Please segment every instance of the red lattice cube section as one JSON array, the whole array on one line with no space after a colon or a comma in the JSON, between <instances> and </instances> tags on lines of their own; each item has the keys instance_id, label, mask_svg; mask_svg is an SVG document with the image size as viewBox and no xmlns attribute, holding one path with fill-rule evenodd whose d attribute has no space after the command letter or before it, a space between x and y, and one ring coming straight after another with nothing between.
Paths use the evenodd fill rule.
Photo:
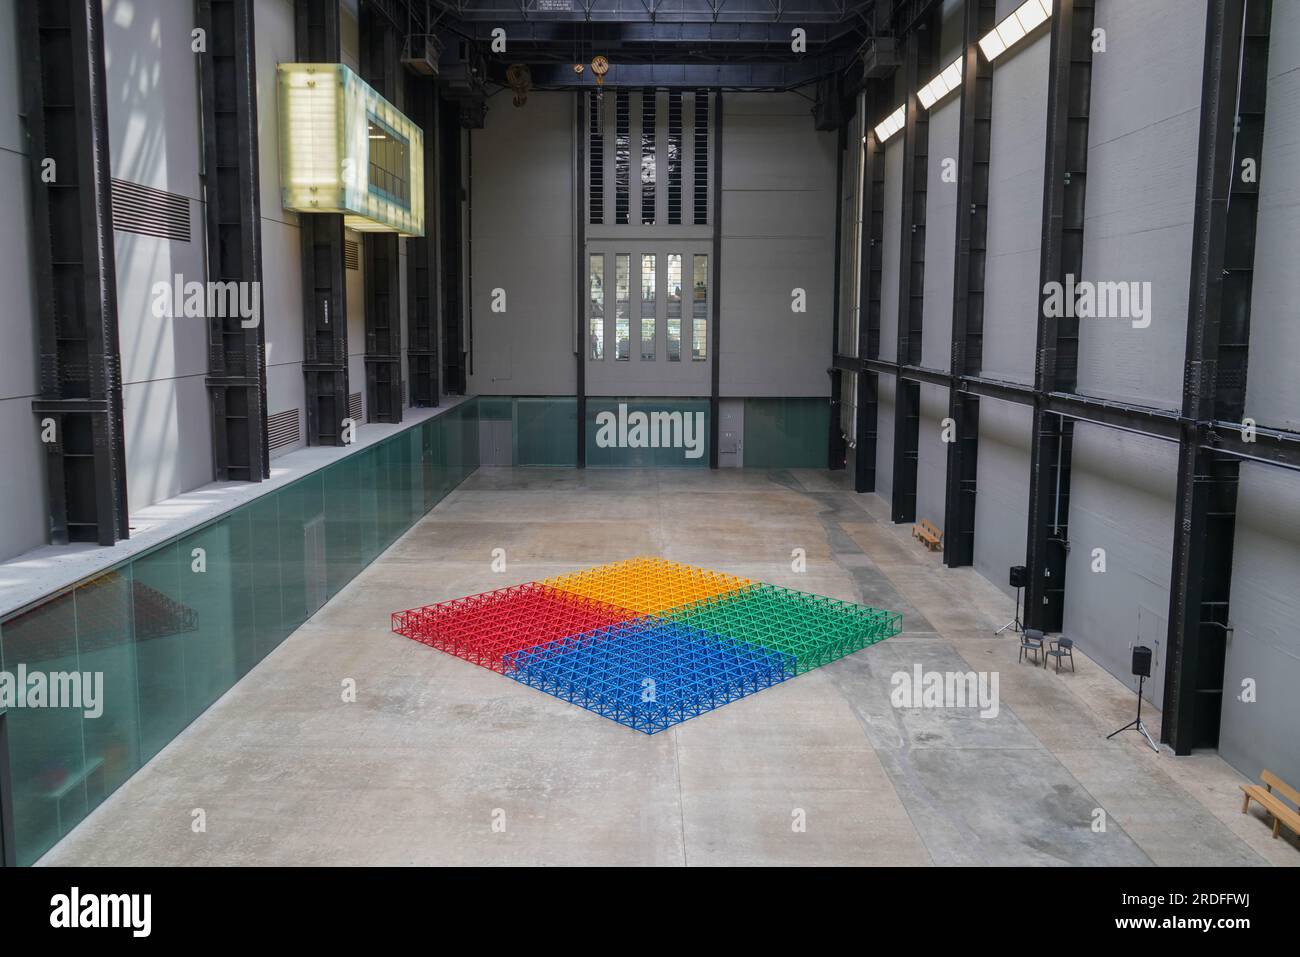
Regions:
<instances>
[{"instance_id":1,"label":"red lattice cube section","mask_svg":"<svg viewBox=\"0 0 1300 957\"><path fill-rule=\"evenodd\" d=\"M635 613L588 597L532 582L393 613L392 631L499 673L504 673L503 657L538 645L612 625L636 617Z\"/></svg>"}]
</instances>

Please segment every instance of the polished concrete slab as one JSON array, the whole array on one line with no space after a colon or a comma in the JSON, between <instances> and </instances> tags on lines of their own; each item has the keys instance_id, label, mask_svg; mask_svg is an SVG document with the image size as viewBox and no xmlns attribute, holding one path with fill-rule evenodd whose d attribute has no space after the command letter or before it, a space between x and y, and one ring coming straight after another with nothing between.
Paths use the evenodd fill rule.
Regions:
<instances>
[{"instance_id":1,"label":"polished concrete slab","mask_svg":"<svg viewBox=\"0 0 1300 957\"><path fill-rule=\"evenodd\" d=\"M1294 841L1274 841L1257 811L1240 814L1240 775L1212 753L1179 759L1151 752L1137 735L1104 736L1131 718L1133 692L1080 654L1073 674L1017 663L1017 639L991 633L1012 614L1012 601L971 569L949 569L889 520L883 501L847 491L842 474L796 470L728 472L481 469L404 536L48 854L44 864L530 864L1223 865L1300 864ZM903 634L651 738L389 632L390 612L638 554L652 554L904 613ZM919 666L921 675L972 676L997 697L900 703L894 693ZM495 549L504 549L505 571L491 567Z\"/></svg>"}]
</instances>

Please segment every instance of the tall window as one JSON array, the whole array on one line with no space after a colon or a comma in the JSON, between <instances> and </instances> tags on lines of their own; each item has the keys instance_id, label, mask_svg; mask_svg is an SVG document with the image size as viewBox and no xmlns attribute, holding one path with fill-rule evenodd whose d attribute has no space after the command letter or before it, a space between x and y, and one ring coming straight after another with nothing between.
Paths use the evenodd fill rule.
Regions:
<instances>
[{"instance_id":1,"label":"tall window","mask_svg":"<svg viewBox=\"0 0 1300 957\"><path fill-rule=\"evenodd\" d=\"M590 359L604 359L604 255L591 255L590 260L590 305L589 336L590 342L589 353Z\"/></svg>"},{"instance_id":2,"label":"tall window","mask_svg":"<svg viewBox=\"0 0 1300 957\"><path fill-rule=\"evenodd\" d=\"M670 91L668 100L668 225L680 225L682 221L682 95L680 91Z\"/></svg>"},{"instance_id":3,"label":"tall window","mask_svg":"<svg viewBox=\"0 0 1300 957\"><path fill-rule=\"evenodd\" d=\"M682 256L678 254L668 254L667 259L667 357L669 361L681 361L682 309Z\"/></svg>"},{"instance_id":4,"label":"tall window","mask_svg":"<svg viewBox=\"0 0 1300 957\"><path fill-rule=\"evenodd\" d=\"M644 253L641 257L641 356L641 360L652 361L656 358L656 255Z\"/></svg>"},{"instance_id":5,"label":"tall window","mask_svg":"<svg viewBox=\"0 0 1300 957\"><path fill-rule=\"evenodd\" d=\"M694 103L695 107L694 142L693 146L694 168L693 190L694 194L694 225L705 225L708 221L708 160L709 120L708 90L696 90Z\"/></svg>"},{"instance_id":6,"label":"tall window","mask_svg":"<svg viewBox=\"0 0 1300 957\"><path fill-rule=\"evenodd\" d=\"M655 225L656 184L656 91L651 88L642 92L641 149L641 187L642 225Z\"/></svg>"},{"instance_id":7,"label":"tall window","mask_svg":"<svg viewBox=\"0 0 1300 957\"><path fill-rule=\"evenodd\" d=\"M590 223L599 225L604 223L603 186L604 161L603 156L603 125L601 121L601 102L596 91L591 91L589 98L588 146L589 158L589 191Z\"/></svg>"},{"instance_id":8,"label":"tall window","mask_svg":"<svg viewBox=\"0 0 1300 957\"><path fill-rule=\"evenodd\" d=\"M616 224L629 224L630 131L629 102L629 93L626 89L616 92Z\"/></svg>"},{"instance_id":9,"label":"tall window","mask_svg":"<svg viewBox=\"0 0 1300 957\"><path fill-rule=\"evenodd\" d=\"M693 260L693 275L691 345L691 360L704 360L706 356L706 346L708 322L708 255L694 255Z\"/></svg>"},{"instance_id":10,"label":"tall window","mask_svg":"<svg viewBox=\"0 0 1300 957\"><path fill-rule=\"evenodd\" d=\"M616 360L630 360L630 282L630 254L616 254L616 297L615 336Z\"/></svg>"}]
</instances>

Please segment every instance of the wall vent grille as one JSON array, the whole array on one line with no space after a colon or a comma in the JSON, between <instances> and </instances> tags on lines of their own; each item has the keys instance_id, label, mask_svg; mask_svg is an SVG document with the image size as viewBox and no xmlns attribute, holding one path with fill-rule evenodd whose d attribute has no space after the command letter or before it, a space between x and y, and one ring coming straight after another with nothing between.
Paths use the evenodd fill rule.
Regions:
<instances>
[{"instance_id":1,"label":"wall vent grille","mask_svg":"<svg viewBox=\"0 0 1300 957\"><path fill-rule=\"evenodd\" d=\"M360 257L359 242L351 240L345 240L344 258L346 268L352 270L359 270L360 266Z\"/></svg>"},{"instance_id":2,"label":"wall vent grille","mask_svg":"<svg viewBox=\"0 0 1300 957\"><path fill-rule=\"evenodd\" d=\"M187 243L191 241L190 201L187 197L124 180L112 179L112 208L114 229Z\"/></svg>"},{"instance_id":3,"label":"wall vent grille","mask_svg":"<svg viewBox=\"0 0 1300 957\"><path fill-rule=\"evenodd\" d=\"M268 437L268 447L272 450L299 443L300 437L300 411L295 408L272 414L267 417Z\"/></svg>"},{"instance_id":4,"label":"wall vent grille","mask_svg":"<svg viewBox=\"0 0 1300 957\"><path fill-rule=\"evenodd\" d=\"M348 411L349 417L359 424L362 422L362 394L359 392L349 394Z\"/></svg>"}]
</instances>

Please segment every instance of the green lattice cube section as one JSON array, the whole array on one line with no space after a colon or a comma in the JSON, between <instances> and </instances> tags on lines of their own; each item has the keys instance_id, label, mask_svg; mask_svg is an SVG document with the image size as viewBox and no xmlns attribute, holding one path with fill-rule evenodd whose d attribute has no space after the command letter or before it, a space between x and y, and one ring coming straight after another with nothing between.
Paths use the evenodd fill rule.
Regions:
<instances>
[{"instance_id":1,"label":"green lattice cube section","mask_svg":"<svg viewBox=\"0 0 1300 957\"><path fill-rule=\"evenodd\" d=\"M757 582L740 590L708 598L662 613L666 617L724 637L796 657L796 675L819 667L897 634L901 631L901 614Z\"/></svg>"}]
</instances>

